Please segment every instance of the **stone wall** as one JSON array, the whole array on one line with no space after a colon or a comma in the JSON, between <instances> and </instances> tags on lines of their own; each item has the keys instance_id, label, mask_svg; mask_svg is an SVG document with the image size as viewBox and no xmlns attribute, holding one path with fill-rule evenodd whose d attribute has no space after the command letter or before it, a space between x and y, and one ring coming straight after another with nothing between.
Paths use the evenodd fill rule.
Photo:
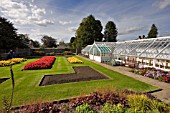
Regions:
<instances>
[{"instance_id":1,"label":"stone wall","mask_svg":"<svg viewBox=\"0 0 170 113\"><path fill-rule=\"evenodd\" d=\"M60 53L64 53L64 51L72 51L70 52L75 53L77 51L74 49L62 49L50 48L46 48L42 49L38 48L32 48L31 50L32 52L39 51L43 51L45 53L50 53L54 52L55 54Z\"/></svg>"}]
</instances>

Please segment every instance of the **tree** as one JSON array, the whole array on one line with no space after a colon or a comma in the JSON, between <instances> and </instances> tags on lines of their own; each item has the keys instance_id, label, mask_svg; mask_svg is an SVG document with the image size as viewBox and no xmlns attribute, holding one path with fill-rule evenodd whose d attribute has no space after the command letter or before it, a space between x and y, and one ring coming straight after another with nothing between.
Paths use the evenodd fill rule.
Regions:
<instances>
[{"instance_id":1,"label":"tree","mask_svg":"<svg viewBox=\"0 0 170 113\"><path fill-rule=\"evenodd\" d=\"M19 36L22 41L22 44L26 46L27 47L33 47L37 48L40 47L40 43L37 41L35 40L34 42L33 40L29 38L28 34L18 34L18 38Z\"/></svg>"},{"instance_id":2,"label":"tree","mask_svg":"<svg viewBox=\"0 0 170 113\"><path fill-rule=\"evenodd\" d=\"M75 42L75 37L71 37L70 41L70 45L69 43L70 47L74 48L72 47L74 47L73 44L74 40Z\"/></svg>"},{"instance_id":3,"label":"tree","mask_svg":"<svg viewBox=\"0 0 170 113\"><path fill-rule=\"evenodd\" d=\"M140 37L139 35L138 39L142 39L141 35Z\"/></svg>"},{"instance_id":4,"label":"tree","mask_svg":"<svg viewBox=\"0 0 170 113\"><path fill-rule=\"evenodd\" d=\"M154 25L156 24L152 24L151 28L148 34L148 37L146 38L157 38L158 32L158 30L156 26Z\"/></svg>"},{"instance_id":5,"label":"tree","mask_svg":"<svg viewBox=\"0 0 170 113\"><path fill-rule=\"evenodd\" d=\"M60 41L59 44L60 45L66 46L66 45L64 41Z\"/></svg>"},{"instance_id":6,"label":"tree","mask_svg":"<svg viewBox=\"0 0 170 113\"><path fill-rule=\"evenodd\" d=\"M76 44L76 48L79 48L84 47L90 44L93 44L95 40L96 41L102 41L103 34L101 33L102 29L102 26L100 21L99 20L95 20L94 16L92 15L87 16L89 17L84 18L80 24L80 25L77 30L76 32L76 36L74 41Z\"/></svg>"},{"instance_id":7,"label":"tree","mask_svg":"<svg viewBox=\"0 0 170 113\"><path fill-rule=\"evenodd\" d=\"M39 42L35 40L34 42L32 39L33 43L33 47L38 48L40 47L40 43Z\"/></svg>"},{"instance_id":8,"label":"tree","mask_svg":"<svg viewBox=\"0 0 170 113\"><path fill-rule=\"evenodd\" d=\"M19 47L23 47L22 43L22 39L21 41L20 37L17 36L17 31L16 33L17 29L15 28L14 28L13 24L6 19L7 18L0 17L0 48L5 49L9 49Z\"/></svg>"},{"instance_id":9,"label":"tree","mask_svg":"<svg viewBox=\"0 0 170 113\"><path fill-rule=\"evenodd\" d=\"M18 36L21 41L23 46L28 47L30 41L30 37L29 39L28 34L18 34Z\"/></svg>"},{"instance_id":10,"label":"tree","mask_svg":"<svg viewBox=\"0 0 170 113\"><path fill-rule=\"evenodd\" d=\"M56 43L57 43L56 39L53 38L49 36L45 35L46 36L42 36L44 37L40 40L43 42L43 46L51 48L52 47L57 47Z\"/></svg>"},{"instance_id":11,"label":"tree","mask_svg":"<svg viewBox=\"0 0 170 113\"><path fill-rule=\"evenodd\" d=\"M104 36L105 41L108 42L117 42L117 39L116 38L118 33L115 23L112 21L108 21L108 22L105 27Z\"/></svg>"}]
</instances>

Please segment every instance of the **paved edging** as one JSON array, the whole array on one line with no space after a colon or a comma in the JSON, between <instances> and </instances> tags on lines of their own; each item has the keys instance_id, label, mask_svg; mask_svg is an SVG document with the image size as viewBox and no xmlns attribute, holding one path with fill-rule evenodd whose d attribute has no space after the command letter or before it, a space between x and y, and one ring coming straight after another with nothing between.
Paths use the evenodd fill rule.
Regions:
<instances>
[{"instance_id":1,"label":"paved edging","mask_svg":"<svg viewBox=\"0 0 170 113\"><path fill-rule=\"evenodd\" d=\"M156 80L150 78L135 74L136 73L129 72L130 70L130 68L121 66L111 66L103 63L97 62L81 56L78 57L80 57L93 62L100 65L112 70L116 71L120 73L131 77L135 79L149 84L157 87L163 90L157 92L153 92L152 95L153 95L157 98L165 102L166 103L170 103L170 84L168 83L163 82Z\"/></svg>"}]
</instances>

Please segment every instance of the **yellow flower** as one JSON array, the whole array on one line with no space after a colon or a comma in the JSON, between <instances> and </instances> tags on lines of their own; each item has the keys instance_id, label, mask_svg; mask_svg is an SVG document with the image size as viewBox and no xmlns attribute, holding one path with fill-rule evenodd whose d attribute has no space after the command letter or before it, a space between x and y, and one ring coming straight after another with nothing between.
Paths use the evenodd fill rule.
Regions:
<instances>
[{"instance_id":1,"label":"yellow flower","mask_svg":"<svg viewBox=\"0 0 170 113\"><path fill-rule=\"evenodd\" d=\"M8 66L16 64L27 60L28 59L22 58L12 58L14 59L4 60L0 61L0 67Z\"/></svg>"},{"instance_id":2,"label":"yellow flower","mask_svg":"<svg viewBox=\"0 0 170 113\"><path fill-rule=\"evenodd\" d=\"M69 61L67 62L72 63L84 63L82 61L74 57L70 57L66 59Z\"/></svg>"}]
</instances>

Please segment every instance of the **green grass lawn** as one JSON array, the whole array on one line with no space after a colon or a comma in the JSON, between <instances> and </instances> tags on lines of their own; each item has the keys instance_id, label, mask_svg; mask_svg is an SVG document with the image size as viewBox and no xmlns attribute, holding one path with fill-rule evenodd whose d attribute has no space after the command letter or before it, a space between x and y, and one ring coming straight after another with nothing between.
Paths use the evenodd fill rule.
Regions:
<instances>
[{"instance_id":1,"label":"green grass lawn","mask_svg":"<svg viewBox=\"0 0 170 113\"><path fill-rule=\"evenodd\" d=\"M129 77L108 69L99 65L78 57L80 59L85 63L81 64L69 64L66 59L65 57L56 57L56 60L52 68L53 69L35 70L29 70L21 71L24 65L37 59L30 59L25 62L18 64L14 65L13 68L15 78L15 82L14 99L13 105L16 106L39 101L51 101L73 97L79 96L81 94L88 94L91 92L101 88L106 89L110 89L107 87L113 87L123 89L130 89L136 91L143 91L141 92L149 91L157 89L157 88ZM71 66L86 66L90 66L95 69L110 77L112 79L106 80L97 80L85 82L79 82L60 84L45 86L39 86L39 84L44 75L54 74L69 73L75 73ZM4 96L5 96L9 98L11 94L11 79L10 79L0 84L0 108L2 108L2 100ZM0 78L3 78L10 77L10 74L9 67L0 67Z\"/></svg>"}]
</instances>

